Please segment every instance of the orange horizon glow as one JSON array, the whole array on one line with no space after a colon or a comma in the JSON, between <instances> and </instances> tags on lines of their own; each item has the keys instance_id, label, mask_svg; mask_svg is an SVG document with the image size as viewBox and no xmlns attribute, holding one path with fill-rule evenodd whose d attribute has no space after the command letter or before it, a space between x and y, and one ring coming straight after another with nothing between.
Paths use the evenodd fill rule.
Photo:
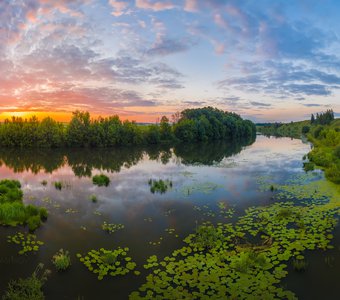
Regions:
<instances>
[{"instance_id":1,"label":"orange horizon glow","mask_svg":"<svg viewBox=\"0 0 340 300\"><path fill-rule=\"evenodd\" d=\"M11 112L4 112L0 113L0 122L2 122L13 117L19 117L23 119L28 119L34 116L38 118L39 121L47 117L50 117L56 121L66 123L70 121L72 117L72 112L55 112L33 111L13 111ZM121 120L126 120L139 122L152 123L156 123L161 116L166 115L170 118L169 114L161 114L157 116L153 114L147 115L149 114L137 115L132 114L130 115L125 115L123 116L113 112L111 113L101 114L91 113L90 111L91 118L96 119L99 117L106 117L114 115L118 115Z\"/></svg>"}]
</instances>

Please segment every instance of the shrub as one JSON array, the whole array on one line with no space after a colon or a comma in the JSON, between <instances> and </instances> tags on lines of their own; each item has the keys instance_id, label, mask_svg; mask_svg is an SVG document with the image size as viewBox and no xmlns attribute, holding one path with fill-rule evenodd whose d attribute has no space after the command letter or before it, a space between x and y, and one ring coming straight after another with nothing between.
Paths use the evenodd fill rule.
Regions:
<instances>
[{"instance_id":1,"label":"shrub","mask_svg":"<svg viewBox=\"0 0 340 300\"><path fill-rule=\"evenodd\" d=\"M110 180L109 177L103 174L99 174L101 175L96 175L92 177L93 184L100 186L108 186L110 184Z\"/></svg>"},{"instance_id":2,"label":"shrub","mask_svg":"<svg viewBox=\"0 0 340 300\"><path fill-rule=\"evenodd\" d=\"M308 126L303 126L302 129L302 133L305 134L309 132L310 131L310 127Z\"/></svg>"},{"instance_id":3,"label":"shrub","mask_svg":"<svg viewBox=\"0 0 340 300\"><path fill-rule=\"evenodd\" d=\"M336 146L334 150L334 154L336 158L340 159L340 144Z\"/></svg>"},{"instance_id":4,"label":"shrub","mask_svg":"<svg viewBox=\"0 0 340 300\"><path fill-rule=\"evenodd\" d=\"M335 183L340 184L340 164L335 164L326 169L325 174L326 178Z\"/></svg>"},{"instance_id":5,"label":"shrub","mask_svg":"<svg viewBox=\"0 0 340 300\"><path fill-rule=\"evenodd\" d=\"M52 261L52 262L55 266L58 272L59 271L64 271L70 267L71 263L71 261L70 256L68 251L63 251L65 250L61 249L53 256Z\"/></svg>"},{"instance_id":6,"label":"shrub","mask_svg":"<svg viewBox=\"0 0 340 300\"><path fill-rule=\"evenodd\" d=\"M314 170L315 166L316 165L312 162L304 162L303 164L303 168L305 172L312 171Z\"/></svg>"},{"instance_id":7,"label":"shrub","mask_svg":"<svg viewBox=\"0 0 340 300\"><path fill-rule=\"evenodd\" d=\"M48 276L49 272L48 270L42 271L43 265L39 264L35 271L29 278L23 279L13 280L9 282L7 290L1 300L43 300L45 299L44 295L42 291L42 287L46 281ZM39 276L40 271L43 273Z\"/></svg>"}]
</instances>

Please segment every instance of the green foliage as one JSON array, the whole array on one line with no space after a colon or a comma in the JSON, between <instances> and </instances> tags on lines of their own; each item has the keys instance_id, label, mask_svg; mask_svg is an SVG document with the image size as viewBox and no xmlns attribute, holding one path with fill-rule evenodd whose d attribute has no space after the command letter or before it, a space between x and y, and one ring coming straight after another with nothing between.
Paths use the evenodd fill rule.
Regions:
<instances>
[{"instance_id":1,"label":"green foliage","mask_svg":"<svg viewBox=\"0 0 340 300\"><path fill-rule=\"evenodd\" d=\"M107 250L103 248L96 250L92 250L87 253L87 255L83 256L81 254L77 254L77 256L82 263L92 272L98 275L98 279L101 280L107 275L114 276L121 275L125 275L136 268L136 264L130 260L132 259L126 255L130 248L123 248L119 247L114 250Z\"/></svg>"},{"instance_id":2,"label":"green foliage","mask_svg":"<svg viewBox=\"0 0 340 300\"><path fill-rule=\"evenodd\" d=\"M52 262L55 266L58 272L59 271L64 271L70 267L71 263L71 259L68 251L63 251L65 250L61 249L52 257Z\"/></svg>"},{"instance_id":3,"label":"green foliage","mask_svg":"<svg viewBox=\"0 0 340 300\"><path fill-rule=\"evenodd\" d=\"M334 113L332 109L329 109L325 112L317 113L316 115L315 124L325 125L329 125L334 119Z\"/></svg>"},{"instance_id":4,"label":"green foliage","mask_svg":"<svg viewBox=\"0 0 340 300\"><path fill-rule=\"evenodd\" d=\"M103 230L111 234L112 233L113 233L124 228L124 225L122 224L106 223L108 222L104 221L101 227L102 227Z\"/></svg>"},{"instance_id":5,"label":"green foliage","mask_svg":"<svg viewBox=\"0 0 340 300\"><path fill-rule=\"evenodd\" d=\"M44 300L45 298L42 289L43 286L46 281L49 274L49 270L42 271L44 265L40 264L33 273L30 277L23 279L13 280L8 283L8 287L2 299L3 300Z\"/></svg>"},{"instance_id":6,"label":"green foliage","mask_svg":"<svg viewBox=\"0 0 340 300\"><path fill-rule=\"evenodd\" d=\"M303 168L305 172L312 171L314 170L315 166L316 165L312 162L304 162L303 164Z\"/></svg>"},{"instance_id":7,"label":"green foliage","mask_svg":"<svg viewBox=\"0 0 340 300\"><path fill-rule=\"evenodd\" d=\"M210 107L206 107L198 109L187 109L181 112L181 116L176 124L174 124L173 130L176 138L182 141L188 142L197 141L217 140L226 139L232 139L244 137L250 137L256 135L256 127L250 120L243 120L238 114L227 112Z\"/></svg>"},{"instance_id":8,"label":"green foliage","mask_svg":"<svg viewBox=\"0 0 340 300\"><path fill-rule=\"evenodd\" d=\"M0 224L5 225L16 226L20 224L28 224L29 230L33 231L38 228L41 224L41 220L46 219L47 217L47 210L44 208L39 208L33 205L29 205L25 206L22 201L23 195L21 188L20 182L16 180L10 180L6 179L0 181Z\"/></svg>"},{"instance_id":9,"label":"green foliage","mask_svg":"<svg viewBox=\"0 0 340 300\"><path fill-rule=\"evenodd\" d=\"M40 246L44 244L44 243L38 240L36 240L36 236L32 234L24 234L20 232L17 232L16 234L7 237L8 239L6 240L10 243L13 243L17 245L21 246L21 248L18 253L20 255L31 252L36 252L39 250Z\"/></svg>"},{"instance_id":10,"label":"green foliage","mask_svg":"<svg viewBox=\"0 0 340 300\"><path fill-rule=\"evenodd\" d=\"M151 193L155 194L153 193L156 193L154 192L162 194L166 192L169 188L172 188L172 181L170 180L161 180L163 179L157 180L149 179L148 184L149 184Z\"/></svg>"},{"instance_id":11,"label":"green foliage","mask_svg":"<svg viewBox=\"0 0 340 300\"><path fill-rule=\"evenodd\" d=\"M302 129L302 134L306 134L310 131L310 127L308 126L303 126Z\"/></svg>"},{"instance_id":12,"label":"green foliage","mask_svg":"<svg viewBox=\"0 0 340 300\"><path fill-rule=\"evenodd\" d=\"M200 226L196 229L195 238L195 242L197 246L198 247L206 249L210 249L215 248L220 240L224 238L221 236L221 232L217 230L214 226L214 225L205 224Z\"/></svg>"},{"instance_id":13,"label":"green foliage","mask_svg":"<svg viewBox=\"0 0 340 300\"><path fill-rule=\"evenodd\" d=\"M94 203L98 202L98 199L96 195L94 194L93 193L90 197L90 200Z\"/></svg>"},{"instance_id":14,"label":"green foliage","mask_svg":"<svg viewBox=\"0 0 340 300\"><path fill-rule=\"evenodd\" d=\"M91 119L89 112L81 111L75 111L70 122L66 124L59 123L50 118L44 118L41 122L35 117L28 119L16 118L16 116L0 125L0 147L18 147L23 148L32 147L51 148L68 146L69 147L110 147L122 145L158 144L173 141L175 136L178 140L187 142L199 140L224 139L230 138L255 136L255 125L250 121L244 121L236 114L222 111L209 107L204 107L206 108L186 110L182 112L182 118L176 118L177 123L174 125L169 124L169 119L165 116L162 117L159 125L141 126L135 123L126 120L122 122L117 115L105 118Z\"/></svg>"},{"instance_id":15,"label":"green foliage","mask_svg":"<svg viewBox=\"0 0 340 300\"><path fill-rule=\"evenodd\" d=\"M30 232L34 232L36 229L40 227L41 223L41 219L40 214L39 215L35 215L28 218L27 223L28 227Z\"/></svg>"},{"instance_id":16,"label":"green foliage","mask_svg":"<svg viewBox=\"0 0 340 300\"><path fill-rule=\"evenodd\" d=\"M93 184L100 186L106 186L106 187L110 184L110 180L109 177L103 174L99 174L101 175L96 175L92 177L92 180Z\"/></svg>"}]
</instances>

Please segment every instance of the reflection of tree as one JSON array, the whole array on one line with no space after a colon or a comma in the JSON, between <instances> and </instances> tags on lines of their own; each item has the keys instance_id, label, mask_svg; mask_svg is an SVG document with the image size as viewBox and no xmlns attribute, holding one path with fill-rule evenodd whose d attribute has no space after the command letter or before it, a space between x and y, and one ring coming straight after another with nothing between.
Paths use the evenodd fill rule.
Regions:
<instances>
[{"instance_id":1,"label":"reflection of tree","mask_svg":"<svg viewBox=\"0 0 340 300\"><path fill-rule=\"evenodd\" d=\"M27 171L31 171L32 173L36 174L41 171L45 171L47 173L51 173L55 170L61 167L65 164L65 157L63 151L60 149L28 149L6 148L7 149L2 148L0 151L0 162L10 168L16 173Z\"/></svg>"},{"instance_id":2,"label":"reflection of tree","mask_svg":"<svg viewBox=\"0 0 340 300\"><path fill-rule=\"evenodd\" d=\"M251 145L255 141L255 137L251 137L247 139L234 140L229 142L225 141L219 141L203 143L185 144L177 145L174 150L175 154L182 159L181 162L187 165L195 164L210 165L217 163L223 160L223 158L231 156L236 154L240 152L244 146Z\"/></svg>"},{"instance_id":3,"label":"reflection of tree","mask_svg":"<svg viewBox=\"0 0 340 300\"><path fill-rule=\"evenodd\" d=\"M19 172L30 171L35 174L40 171L44 171L50 173L58 169L68 163L77 177L90 177L94 169L102 170L112 172L119 172L122 167L128 168L136 164L143 159L144 154L147 154L150 160L157 160L164 164L168 163L174 154L181 159L182 163L187 165L194 164L212 165L214 163L219 162L224 158L239 153L244 146L252 144L256 138L245 140L235 140L231 142L215 141L217 142L186 144L182 144L176 145L172 150L169 146L137 147L125 147L94 149L89 148L73 149L4 149L0 149L0 165L4 164L15 172Z\"/></svg>"}]
</instances>

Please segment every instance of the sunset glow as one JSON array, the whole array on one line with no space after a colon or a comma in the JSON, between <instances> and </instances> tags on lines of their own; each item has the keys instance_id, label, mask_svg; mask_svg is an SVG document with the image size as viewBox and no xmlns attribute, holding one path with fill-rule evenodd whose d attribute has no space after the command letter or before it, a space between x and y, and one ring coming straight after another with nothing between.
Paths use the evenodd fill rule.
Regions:
<instances>
[{"instance_id":1,"label":"sunset glow","mask_svg":"<svg viewBox=\"0 0 340 300\"><path fill-rule=\"evenodd\" d=\"M122 118L144 122L154 122L162 115L170 115L185 108L211 106L230 111L234 111L254 121L289 121L309 118L310 114L332 108L337 118L340 112L340 61L339 52L340 6L338 0L316 1L302 1L170 0L166 1L144 0L31 0L27 1L5 0L0 2L0 121L13 116L28 118L34 114L40 119L48 115L59 121L68 121L75 110L88 110L93 117L117 114Z\"/></svg>"}]
</instances>

